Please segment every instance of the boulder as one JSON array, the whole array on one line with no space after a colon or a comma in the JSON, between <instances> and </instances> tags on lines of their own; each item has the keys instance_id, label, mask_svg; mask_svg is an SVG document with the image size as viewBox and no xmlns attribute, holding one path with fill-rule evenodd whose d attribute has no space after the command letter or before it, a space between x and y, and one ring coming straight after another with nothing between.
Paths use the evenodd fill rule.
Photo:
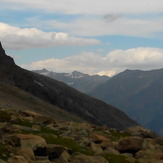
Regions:
<instances>
[{"instance_id":1,"label":"boulder","mask_svg":"<svg viewBox=\"0 0 163 163\"><path fill-rule=\"evenodd\" d=\"M99 154L103 153L103 149L101 148L99 144L91 143L90 144L90 149L96 153L94 154Z\"/></svg>"},{"instance_id":2,"label":"boulder","mask_svg":"<svg viewBox=\"0 0 163 163\"><path fill-rule=\"evenodd\" d=\"M5 161L0 159L0 163L8 163Z\"/></svg>"},{"instance_id":3,"label":"boulder","mask_svg":"<svg viewBox=\"0 0 163 163\"><path fill-rule=\"evenodd\" d=\"M163 163L163 160L150 159L146 158L147 159L142 158L140 159L138 159L138 163Z\"/></svg>"},{"instance_id":4,"label":"boulder","mask_svg":"<svg viewBox=\"0 0 163 163\"><path fill-rule=\"evenodd\" d=\"M16 153L22 156L29 162L32 162L30 161L35 160L35 158L33 150L29 147L21 147L19 148L18 148Z\"/></svg>"},{"instance_id":5,"label":"boulder","mask_svg":"<svg viewBox=\"0 0 163 163\"><path fill-rule=\"evenodd\" d=\"M64 147L60 145L50 144L49 143L46 147L47 153L49 160L53 160L59 158L66 150L67 152L67 148Z\"/></svg>"},{"instance_id":6,"label":"boulder","mask_svg":"<svg viewBox=\"0 0 163 163\"><path fill-rule=\"evenodd\" d=\"M143 159L141 158L146 159L150 159L163 160L163 150L158 148L155 149L141 150L140 151L136 153L135 158L138 159Z\"/></svg>"},{"instance_id":7,"label":"boulder","mask_svg":"<svg viewBox=\"0 0 163 163\"><path fill-rule=\"evenodd\" d=\"M109 147L107 147L104 151L105 154L113 154L117 155L120 154L119 151L116 150L116 149Z\"/></svg>"},{"instance_id":8,"label":"boulder","mask_svg":"<svg viewBox=\"0 0 163 163\"><path fill-rule=\"evenodd\" d=\"M155 146L158 144L153 140L155 139L147 138L145 139L144 140L143 144L142 149L148 150L149 149L155 149Z\"/></svg>"},{"instance_id":9,"label":"boulder","mask_svg":"<svg viewBox=\"0 0 163 163\"><path fill-rule=\"evenodd\" d=\"M21 140L21 147L29 147L33 149L33 150L37 147L41 146L45 147L46 146L46 142L45 139L44 139L40 136L29 134L16 134L18 135L14 135Z\"/></svg>"},{"instance_id":10,"label":"boulder","mask_svg":"<svg viewBox=\"0 0 163 163\"><path fill-rule=\"evenodd\" d=\"M137 137L126 137L128 138L124 138L120 139L120 140L116 148L116 149L122 153L130 153L134 154L140 150L142 149L143 141L144 141L143 138Z\"/></svg>"},{"instance_id":11,"label":"boulder","mask_svg":"<svg viewBox=\"0 0 163 163\"><path fill-rule=\"evenodd\" d=\"M71 158L68 152L67 151L63 151L63 152L60 157L60 159L66 162L70 162Z\"/></svg>"},{"instance_id":12,"label":"boulder","mask_svg":"<svg viewBox=\"0 0 163 163\"><path fill-rule=\"evenodd\" d=\"M163 137L159 137L155 139L154 140L155 143L160 145L163 146Z\"/></svg>"},{"instance_id":13,"label":"boulder","mask_svg":"<svg viewBox=\"0 0 163 163\"><path fill-rule=\"evenodd\" d=\"M137 127L132 127L125 130L126 133L132 136L138 136L144 138L156 138L157 136L153 131L146 129L140 126L135 126Z\"/></svg>"},{"instance_id":14,"label":"boulder","mask_svg":"<svg viewBox=\"0 0 163 163\"><path fill-rule=\"evenodd\" d=\"M28 163L28 161L22 156L14 156L8 159L8 163Z\"/></svg>"},{"instance_id":15,"label":"boulder","mask_svg":"<svg viewBox=\"0 0 163 163\"><path fill-rule=\"evenodd\" d=\"M95 134L91 134L93 135L91 136L94 142L98 144L103 142L104 141L108 140L106 137L97 133L93 133Z\"/></svg>"},{"instance_id":16,"label":"boulder","mask_svg":"<svg viewBox=\"0 0 163 163\"><path fill-rule=\"evenodd\" d=\"M72 156L72 158L71 163L109 163L104 157L100 156L88 156L83 154L77 153L76 155Z\"/></svg>"},{"instance_id":17,"label":"boulder","mask_svg":"<svg viewBox=\"0 0 163 163\"><path fill-rule=\"evenodd\" d=\"M113 148L114 146L113 142L109 139L105 140L100 144L100 145L103 150L104 150L109 147Z\"/></svg>"}]
</instances>

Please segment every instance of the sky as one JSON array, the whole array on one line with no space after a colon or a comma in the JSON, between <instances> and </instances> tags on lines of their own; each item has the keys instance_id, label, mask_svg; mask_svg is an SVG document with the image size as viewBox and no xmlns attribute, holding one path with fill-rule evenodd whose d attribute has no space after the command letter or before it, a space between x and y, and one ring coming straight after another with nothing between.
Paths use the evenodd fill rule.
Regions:
<instances>
[{"instance_id":1,"label":"sky","mask_svg":"<svg viewBox=\"0 0 163 163\"><path fill-rule=\"evenodd\" d=\"M163 0L146 0L142 1L138 0L85 0L29 0L0 0L0 40L7 54L13 57L16 63L20 66L29 70L33 70L45 68L55 72L71 72L76 70L84 73L106 75L111 76L127 69L132 69L147 70L163 68Z\"/></svg>"}]
</instances>

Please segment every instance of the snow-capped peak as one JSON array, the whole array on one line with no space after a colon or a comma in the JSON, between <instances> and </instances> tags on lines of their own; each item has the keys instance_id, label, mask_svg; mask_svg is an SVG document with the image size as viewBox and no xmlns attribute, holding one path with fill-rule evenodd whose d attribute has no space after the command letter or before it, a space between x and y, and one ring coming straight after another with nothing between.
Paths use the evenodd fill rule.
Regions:
<instances>
[{"instance_id":1,"label":"snow-capped peak","mask_svg":"<svg viewBox=\"0 0 163 163\"><path fill-rule=\"evenodd\" d=\"M71 77L72 78L82 78L88 76L87 74L83 74L83 73L77 71L73 71L73 72L66 75L67 76Z\"/></svg>"}]
</instances>

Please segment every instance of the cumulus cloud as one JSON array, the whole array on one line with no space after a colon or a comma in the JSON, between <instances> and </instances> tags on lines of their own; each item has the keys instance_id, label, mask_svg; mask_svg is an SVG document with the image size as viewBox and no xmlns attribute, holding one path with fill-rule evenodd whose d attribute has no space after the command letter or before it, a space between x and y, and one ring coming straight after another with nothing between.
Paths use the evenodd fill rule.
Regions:
<instances>
[{"instance_id":1,"label":"cumulus cloud","mask_svg":"<svg viewBox=\"0 0 163 163\"><path fill-rule=\"evenodd\" d=\"M9 25L4 23L0 23L0 40L2 41L5 48L19 49L30 48L41 47L60 46L79 46L96 45L100 42L99 41L95 39L87 39L69 36L67 33L57 32L46 32L39 30L35 28L21 28Z\"/></svg>"},{"instance_id":2,"label":"cumulus cloud","mask_svg":"<svg viewBox=\"0 0 163 163\"><path fill-rule=\"evenodd\" d=\"M125 50L115 50L109 53L104 56L100 56L99 54L91 53L84 53L69 57L62 59L51 58L51 59L34 62L30 64L26 65L22 65L22 67L30 69L39 69L46 68L56 72L70 72L76 70L87 73L92 74L108 75L111 76L126 69L137 69L146 70L153 69L162 68L163 62L163 49L155 48L143 47L138 48Z\"/></svg>"},{"instance_id":3,"label":"cumulus cloud","mask_svg":"<svg viewBox=\"0 0 163 163\"><path fill-rule=\"evenodd\" d=\"M57 12L69 14L107 14L108 12L113 13L145 13L147 12L152 13L156 12L157 13L163 12L163 1L161 0L144 0L143 2L140 0L135 1L127 0L109 0L111 1L105 0L100 1L98 0L77 0L79 1L73 0L52 0L41 0L37 1L31 0L1 0L1 6L0 6L3 10L4 8L21 9L27 9L31 8L36 9L40 9L44 10L48 12Z\"/></svg>"}]
</instances>

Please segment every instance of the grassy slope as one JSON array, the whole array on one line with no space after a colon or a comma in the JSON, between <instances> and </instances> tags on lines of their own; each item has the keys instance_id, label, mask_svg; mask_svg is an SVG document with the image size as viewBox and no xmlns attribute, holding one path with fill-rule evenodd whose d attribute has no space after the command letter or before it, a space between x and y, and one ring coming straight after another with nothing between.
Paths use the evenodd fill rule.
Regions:
<instances>
[{"instance_id":1,"label":"grassy slope","mask_svg":"<svg viewBox=\"0 0 163 163\"><path fill-rule=\"evenodd\" d=\"M0 82L0 109L14 109L31 110L40 113L44 115L51 116L55 119L59 121L73 121L82 122L85 121L80 118L65 111L61 109L56 106L50 104L25 92L13 86Z\"/></svg>"}]
</instances>

